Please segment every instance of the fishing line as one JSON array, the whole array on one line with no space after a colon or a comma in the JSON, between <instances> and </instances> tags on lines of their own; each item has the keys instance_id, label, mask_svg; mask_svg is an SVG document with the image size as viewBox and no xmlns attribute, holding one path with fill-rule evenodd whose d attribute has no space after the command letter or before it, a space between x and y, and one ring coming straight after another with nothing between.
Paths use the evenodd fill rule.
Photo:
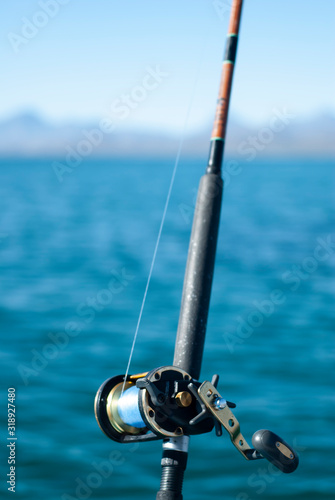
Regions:
<instances>
[{"instance_id":1,"label":"fishing line","mask_svg":"<svg viewBox=\"0 0 335 500\"><path fill-rule=\"evenodd\" d=\"M151 279L154 267L158 249L166 217L168 207L177 171L179 164L187 129L195 95L195 92L199 78L201 68L203 64L206 44L202 44L203 50L202 56L199 59L199 63L197 68L188 106L183 127L175 161L171 179L165 204L157 238L152 259L141 306L139 316L136 327L128 362L124 378L121 394L123 394L130 366L137 338L145 304ZM205 40L208 40L208 36L206 36ZM208 29L208 35L209 33L209 27Z\"/></svg>"}]
</instances>

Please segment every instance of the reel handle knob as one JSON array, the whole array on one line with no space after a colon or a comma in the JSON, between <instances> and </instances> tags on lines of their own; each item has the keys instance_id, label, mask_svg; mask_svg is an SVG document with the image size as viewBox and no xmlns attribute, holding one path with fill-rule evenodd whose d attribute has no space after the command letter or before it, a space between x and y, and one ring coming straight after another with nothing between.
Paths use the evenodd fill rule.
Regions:
<instances>
[{"instance_id":1,"label":"reel handle knob","mask_svg":"<svg viewBox=\"0 0 335 500\"><path fill-rule=\"evenodd\" d=\"M291 473L295 471L299 463L299 457L292 447L276 434L268 430L262 429L255 432L252 438L252 443L257 452L259 453L284 473Z\"/></svg>"}]
</instances>

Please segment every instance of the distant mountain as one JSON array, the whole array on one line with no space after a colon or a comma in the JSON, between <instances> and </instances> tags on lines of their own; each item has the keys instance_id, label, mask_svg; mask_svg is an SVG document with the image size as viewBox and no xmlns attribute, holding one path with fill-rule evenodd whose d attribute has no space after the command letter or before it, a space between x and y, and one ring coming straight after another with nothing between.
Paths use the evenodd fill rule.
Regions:
<instances>
[{"instance_id":1,"label":"distant mountain","mask_svg":"<svg viewBox=\"0 0 335 500\"><path fill-rule=\"evenodd\" d=\"M118 127L110 133L100 129L98 123L88 123L84 125L70 123L57 126L46 122L33 113L25 113L0 122L0 157L49 157L62 159L68 154L79 151L82 156L101 157L126 156L164 156L176 154L180 138L178 135L166 135L157 132L152 133ZM262 157L281 156L279 157L294 156L335 157L335 116L330 114L322 114L304 121L291 115L284 110L275 110L268 122L258 127L246 125L233 118L229 120L226 151L230 156L239 157L249 160L256 156ZM202 132L185 137L183 155L206 157L211 128L209 124Z\"/></svg>"}]
</instances>

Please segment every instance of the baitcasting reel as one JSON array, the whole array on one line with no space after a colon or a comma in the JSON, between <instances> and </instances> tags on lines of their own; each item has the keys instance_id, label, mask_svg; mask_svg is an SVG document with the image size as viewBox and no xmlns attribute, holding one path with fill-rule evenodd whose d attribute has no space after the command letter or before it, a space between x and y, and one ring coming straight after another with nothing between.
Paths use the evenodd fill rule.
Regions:
<instances>
[{"instance_id":1,"label":"baitcasting reel","mask_svg":"<svg viewBox=\"0 0 335 500\"><path fill-rule=\"evenodd\" d=\"M299 461L297 453L281 438L269 430L259 430L252 437L253 449L248 444L240 430L239 422L231 411L236 405L222 398L216 388L220 376L214 375L211 382L200 383L183 370L173 366L164 366L142 374L128 376L125 382L123 374L106 380L99 389L95 399L95 415L101 429L108 437L118 442L148 441L207 433L215 427L217 436L222 436L222 425L229 434L232 442L239 452L248 460L264 458L268 460L284 473L291 473L297 468Z\"/></svg>"}]
</instances>

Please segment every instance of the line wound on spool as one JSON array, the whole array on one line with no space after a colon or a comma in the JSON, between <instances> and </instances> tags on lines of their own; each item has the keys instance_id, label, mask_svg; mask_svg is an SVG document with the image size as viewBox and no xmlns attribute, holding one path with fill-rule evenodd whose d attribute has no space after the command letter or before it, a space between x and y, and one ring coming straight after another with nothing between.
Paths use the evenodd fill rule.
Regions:
<instances>
[{"instance_id":1,"label":"line wound on spool","mask_svg":"<svg viewBox=\"0 0 335 500\"><path fill-rule=\"evenodd\" d=\"M139 410L138 402L138 398L139 390L136 386L132 386L123 393L118 400L117 406L117 410L120 417L123 422L128 425L132 427L139 428L144 428L145 426Z\"/></svg>"}]
</instances>

